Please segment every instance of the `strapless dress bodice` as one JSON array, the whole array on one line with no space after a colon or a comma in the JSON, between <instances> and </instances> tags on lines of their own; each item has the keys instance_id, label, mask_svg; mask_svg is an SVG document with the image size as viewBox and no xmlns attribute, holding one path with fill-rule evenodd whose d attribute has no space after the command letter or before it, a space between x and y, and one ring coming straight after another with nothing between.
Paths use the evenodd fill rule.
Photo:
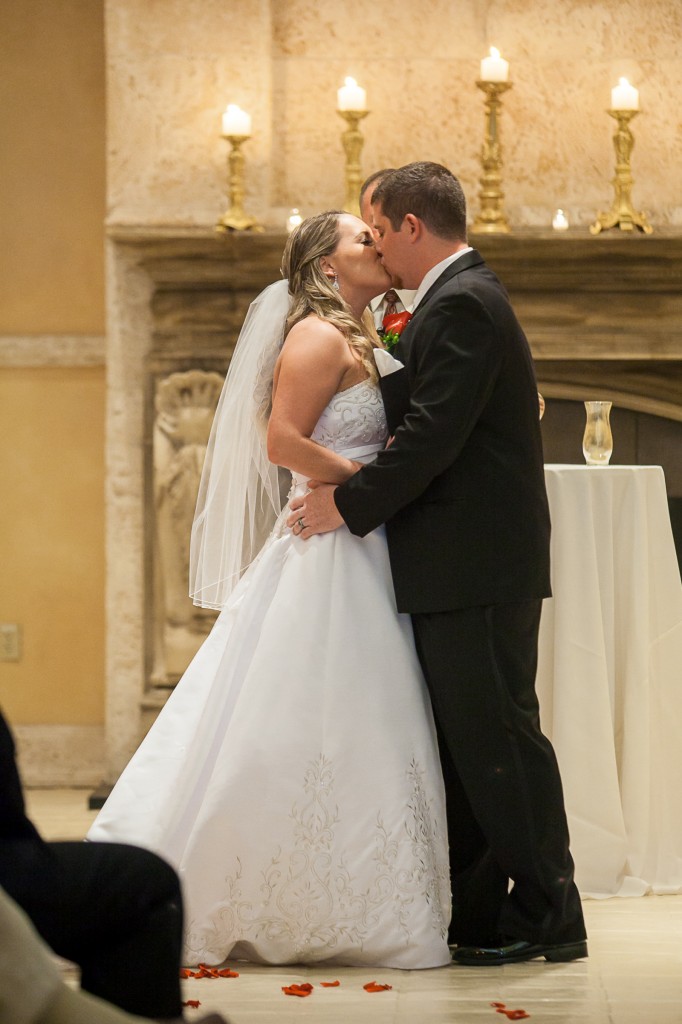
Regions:
<instances>
[{"instance_id":1,"label":"strapless dress bodice","mask_svg":"<svg viewBox=\"0 0 682 1024\"><path fill-rule=\"evenodd\" d=\"M368 461L384 448L388 435L388 430L379 385L368 380L364 380L334 395L320 417L311 435L311 439L323 446L354 460L363 462ZM293 473L295 487L306 481L306 477Z\"/></svg>"}]
</instances>

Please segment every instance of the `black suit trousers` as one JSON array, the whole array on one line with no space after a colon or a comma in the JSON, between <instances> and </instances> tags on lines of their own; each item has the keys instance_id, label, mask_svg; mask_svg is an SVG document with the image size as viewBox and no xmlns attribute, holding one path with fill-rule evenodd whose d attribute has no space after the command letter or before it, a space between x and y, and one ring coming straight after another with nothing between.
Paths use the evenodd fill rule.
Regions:
<instances>
[{"instance_id":1,"label":"black suit trousers","mask_svg":"<svg viewBox=\"0 0 682 1024\"><path fill-rule=\"evenodd\" d=\"M453 899L450 941L462 945L493 945L500 935L531 942L552 943L572 942L585 938L582 910L575 883L560 775L552 745L541 731L535 685L541 600L412 615L417 650L434 706L446 791Z\"/></svg>"},{"instance_id":2,"label":"black suit trousers","mask_svg":"<svg viewBox=\"0 0 682 1024\"><path fill-rule=\"evenodd\" d=\"M0 845L0 884L25 911L44 940L57 954L81 966L81 988L134 1014L154 1018L170 1018L182 1016L179 974L183 928L182 902L178 878L171 867L149 851L119 844L72 842L45 843L29 839L4 839Z\"/></svg>"}]
</instances>

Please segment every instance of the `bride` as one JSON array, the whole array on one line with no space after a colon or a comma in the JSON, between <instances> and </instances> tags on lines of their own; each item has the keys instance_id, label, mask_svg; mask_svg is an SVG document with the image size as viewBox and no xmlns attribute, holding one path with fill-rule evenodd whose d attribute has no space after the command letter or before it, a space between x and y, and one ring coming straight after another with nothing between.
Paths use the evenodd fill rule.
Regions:
<instances>
[{"instance_id":1,"label":"bride","mask_svg":"<svg viewBox=\"0 0 682 1024\"><path fill-rule=\"evenodd\" d=\"M450 963L447 941L450 901L444 795L430 703L414 649L410 618L396 612L383 527L361 540L344 528L304 542L288 531L277 466L286 466L294 476L289 498L302 493L309 478L341 483L385 446L387 434L369 328L361 318L366 305L389 284L366 224L351 215L331 211L308 219L289 238L283 258L284 280L267 288L251 306L234 355L213 426L192 535L192 595L198 604L222 609L214 627L122 775L87 838L135 843L165 856L181 874L187 911L185 962L219 964L228 957L272 964L301 963L426 968Z\"/></svg>"}]
</instances>

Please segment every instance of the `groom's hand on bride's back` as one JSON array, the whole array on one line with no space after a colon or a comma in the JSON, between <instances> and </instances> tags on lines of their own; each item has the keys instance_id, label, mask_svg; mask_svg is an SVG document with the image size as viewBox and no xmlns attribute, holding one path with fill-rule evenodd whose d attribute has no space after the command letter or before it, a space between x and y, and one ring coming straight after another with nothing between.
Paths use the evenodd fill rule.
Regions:
<instances>
[{"instance_id":1,"label":"groom's hand on bride's back","mask_svg":"<svg viewBox=\"0 0 682 1024\"><path fill-rule=\"evenodd\" d=\"M306 540L310 537L319 534L333 531L343 524L343 520L337 508L333 497L336 486L312 480L308 481L309 493L303 496L293 499L290 506L290 513L287 519L287 525L297 537Z\"/></svg>"}]
</instances>

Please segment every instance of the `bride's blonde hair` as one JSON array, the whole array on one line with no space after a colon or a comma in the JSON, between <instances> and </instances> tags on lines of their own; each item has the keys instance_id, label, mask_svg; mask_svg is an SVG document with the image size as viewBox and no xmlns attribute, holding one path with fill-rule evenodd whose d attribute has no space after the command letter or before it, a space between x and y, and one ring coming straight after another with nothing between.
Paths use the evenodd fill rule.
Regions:
<instances>
[{"instance_id":1,"label":"bride's blonde hair","mask_svg":"<svg viewBox=\"0 0 682 1024\"><path fill-rule=\"evenodd\" d=\"M344 215L342 211L333 210L324 212L303 221L288 238L281 264L282 275L289 281L289 290L292 300L284 332L284 339L295 324L312 314L333 324L342 333L351 349L367 372L370 380L376 381L378 376L372 350L379 343L370 317L365 317L360 321L356 319L349 307L322 268L320 262L323 257L332 255L340 241L339 218Z\"/></svg>"}]
</instances>

